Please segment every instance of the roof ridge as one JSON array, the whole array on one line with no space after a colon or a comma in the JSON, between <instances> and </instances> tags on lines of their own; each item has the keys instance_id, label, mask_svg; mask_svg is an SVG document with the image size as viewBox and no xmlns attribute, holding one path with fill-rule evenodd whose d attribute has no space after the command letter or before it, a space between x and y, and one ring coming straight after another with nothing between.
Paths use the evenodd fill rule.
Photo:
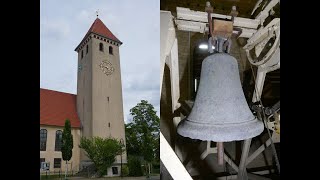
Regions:
<instances>
[{"instance_id":1,"label":"roof ridge","mask_svg":"<svg viewBox=\"0 0 320 180\"><path fill-rule=\"evenodd\" d=\"M76 94L65 92L55 90L43 88L40 87L40 90L44 90L56 92L61 93L73 95L78 95Z\"/></svg>"},{"instance_id":2,"label":"roof ridge","mask_svg":"<svg viewBox=\"0 0 320 180\"><path fill-rule=\"evenodd\" d=\"M123 43L110 31L110 30L101 20L101 19L97 17L90 27L88 31L87 32L84 37L79 44L75 49L76 51L79 47L87 37L89 35L92 33L94 33L109 39L113 41L115 41L121 44Z\"/></svg>"}]
</instances>

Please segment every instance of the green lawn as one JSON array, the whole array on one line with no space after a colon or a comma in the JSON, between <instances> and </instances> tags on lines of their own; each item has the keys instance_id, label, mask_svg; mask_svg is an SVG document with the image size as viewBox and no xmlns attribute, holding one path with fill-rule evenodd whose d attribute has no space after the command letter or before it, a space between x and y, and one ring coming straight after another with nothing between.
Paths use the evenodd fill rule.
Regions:
<instances>
[{"instance_id":1,"label":"green lawn","mask_svg":"<svg viewBox=\"0 0 320 180\"><path fill-rule=\"evenodd\" d=\"M58 174L57 174L53 175L49 175L45 176L47 175L42 175L40 176L41 180L60 180L58 179L64 180L65 175L63 174L60 175L60 177L60 179ZM69 178L68 176L67 179Z\"/></svg>"},{"instance_id":2,"label":"green lawn","mask_svg":"<svg viewBox=\"0 0 320 180\"><path fill-rule=\"evenodd\" d=\"M44 175L41 175L40 178L42 180L51 179L55 179L59 178L59 175L46 175L48 176ZM62 178L62 175L61 176Z\"/></svg>"},{"instance_id":3,"label":"green lawn","mask_svg":"<svg viewBox=\"0 0 320 180\"><path fill-rule=\"evenodd\" d=\"M150 176L157 176L161 174L158 173L150 173Z\"/></svg>"},{"instance_id":4,"label":"green lawn","mask_svg":"<svg viewBox=\"0 0 320 180\"><path fill-rule=\"evenodd\" d=\"M109 177L93 178L81 178L81 179L74 177L70 177L70 180L146 180L146 177L144 176L140 176L142 177L121 177L123 178L119 177ZM63 178L62 180L64 180Z\"/></svg>"}]
</instances>

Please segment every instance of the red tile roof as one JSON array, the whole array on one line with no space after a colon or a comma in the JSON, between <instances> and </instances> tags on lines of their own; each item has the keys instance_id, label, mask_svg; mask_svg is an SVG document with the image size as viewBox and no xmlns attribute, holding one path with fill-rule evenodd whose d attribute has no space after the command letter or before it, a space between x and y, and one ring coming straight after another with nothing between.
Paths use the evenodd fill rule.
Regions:
<instances>
[{"instance_id":1,"label":"red tile roof","mask_svg":"<svg viewBox=\"0 0 320 180\"><path fill-rule=\"evenodd\" d=\"M96 19L93 23L88 31L80 43L77 47L76 49L78 48L87 37L90 33L95 33L102 36L110 39L120 43L122 44L122 42L114 35L113 34L105 25L99 18L96 18Z\"/></svg>"},{"instance_id":2,"label":"red tile roof","mask_svg":"<svg viewBox=\"0 0 320 180\"><path fill-rule=\"evenodd\" d=\"M76 105L76 95L72 94L45 89L40 88L40 124L43 125L64 126L66 118L67 119L69 119L72 127L76 127L79 128L80 126L80 121L77 114Z\"/></svg>"}]
</instances>

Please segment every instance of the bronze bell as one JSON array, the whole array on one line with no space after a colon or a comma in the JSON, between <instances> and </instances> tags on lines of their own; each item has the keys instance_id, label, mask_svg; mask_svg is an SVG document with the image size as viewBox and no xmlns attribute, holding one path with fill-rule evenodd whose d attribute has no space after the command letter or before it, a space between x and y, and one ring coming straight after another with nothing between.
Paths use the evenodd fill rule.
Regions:
<instances>
[{"instance_id":1,"label":"bronze bell","mask_svg":"<svg viewBox=\"0 0 320 180\"><path fill-rule=\"evenodd\" d=\"M225 142L242 140L251 138L261 134L264 128L263 123L254 116L250 110L246 101L242 88L240 80L237 60L227 53L221 52L223 53L215 53L205 58L202 63L201 77L199 86L195 101L191 111L188 117L180 122L178 126L177 132L182 136L205 141Z\"/></svg>"}]
</instances>

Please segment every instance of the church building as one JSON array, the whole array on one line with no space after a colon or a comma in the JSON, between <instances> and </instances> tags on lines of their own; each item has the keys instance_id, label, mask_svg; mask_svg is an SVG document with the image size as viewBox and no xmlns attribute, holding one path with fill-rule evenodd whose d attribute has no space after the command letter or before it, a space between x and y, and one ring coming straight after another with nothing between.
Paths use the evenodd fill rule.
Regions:
<instances>
[{"instance_id":1,"label":"church building","mask_svg":"<svg viewBox=\"0 0 320 180\"><path fill-rule=\"evenodd\" d=\"M84 168L91 163L83 150L78 147L81 137L99 137L106 138L110 137L118 139L125 144L125 135L121 77L119 48L122 43L105 25L98 17L75 49L78 55L77 95L40 88L40 162L50 162L50 172L56 173L65 171L65 161L62 160L61 150L61 138L65 120L69 119L71 123L74 145L72 158L68 164L68 169L76 173ZM120 171L121 163L127 163L126 151L121 156L117 156L116 160L108 170L108 176L120 176Z\"/></svg>"}]
</instances>

